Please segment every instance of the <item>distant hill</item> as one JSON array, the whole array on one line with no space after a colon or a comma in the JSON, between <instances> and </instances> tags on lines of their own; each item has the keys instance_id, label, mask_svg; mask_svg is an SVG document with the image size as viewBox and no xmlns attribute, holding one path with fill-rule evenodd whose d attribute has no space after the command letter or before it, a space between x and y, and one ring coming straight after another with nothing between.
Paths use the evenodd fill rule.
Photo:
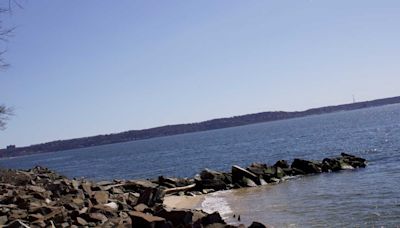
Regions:
<instances>
[{"instance_id":1,"label":"distant hill","mask_svg":"<svg viewBox=\"0 0 400 228\"><path fill-rule=\"evenodd\" d=\"M224 118L215 119L202 122L185 124L170 125L141 130L133 130L119 133L64 140L55 141L23 147L16 147L12 145L6 148L0 150L0 157L18 156L38 153L51 152L95 146L109 144L125 142L152 138L166 136L195 132L211 130L245 125L257 123L273 121L314 115L372 107L400 103L400 97L395 97L355 103L332 106L310 109L305 111L291 112L278 111L272 112L264 112Z\"/></svg>"}]
</instances>

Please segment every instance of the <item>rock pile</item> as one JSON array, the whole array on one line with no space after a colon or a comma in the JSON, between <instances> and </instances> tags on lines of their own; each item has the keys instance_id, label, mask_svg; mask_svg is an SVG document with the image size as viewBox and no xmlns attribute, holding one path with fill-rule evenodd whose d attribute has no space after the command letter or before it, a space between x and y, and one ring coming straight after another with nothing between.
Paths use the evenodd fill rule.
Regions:
<instances>
[{"instance_id":1,"label":"rock pile","mask_svg":"<svg viewBox=\"0 0 400 228\"><path fill-rule=\"evenodd\" d=\"M199 192L207 193L212 191L225 190L234 188L249 187L253 187L259 185L264 185L270 183L278 183L290 176L313 174L325 172L333 172L341 170L360 168L366 167L367 163L365 159L348 154L342 152L341 156L333 158L326 158L321 161L312 161L300 159L296 159L290 164L284 160L277 161L274 165L270 166L266 164L254 163L245 169L238 166L232 166L231 173L226 173L214 171L206 169L194 178L196 184L194 188L196 192L187 192L187 194L196 194Z\"/></svg>"},{"instance_id":2,"label":"rock pile","mask_svg":"<svg viewBox=\"0 0 400 228\"><path fill-rule=\"evenodd\" d=\"M341 157L324 159L320 162L295 159L291 165L283 160L277 162L272 166L255 163L246 169L233 165L231 173L218 172L206 169L193 178L166 178L161 176L154 180L121 180L94 182L86 180L69 179L45 168L39 167L29 170L0 170L0 227L93 227L97 226L106 227L158 227L162 228L183 227L236 227L227 225L218 213L209 214L199 210L180 210L167 208L163 203L163 199L166 194L189 195L205 194L211 192L220 190L261 185L269 183L277 183L287 176L335 171L366 166L366 159L343 153ZM259 223L255 222L249 227L266 227Z\"/></svg>"}]
</instances>

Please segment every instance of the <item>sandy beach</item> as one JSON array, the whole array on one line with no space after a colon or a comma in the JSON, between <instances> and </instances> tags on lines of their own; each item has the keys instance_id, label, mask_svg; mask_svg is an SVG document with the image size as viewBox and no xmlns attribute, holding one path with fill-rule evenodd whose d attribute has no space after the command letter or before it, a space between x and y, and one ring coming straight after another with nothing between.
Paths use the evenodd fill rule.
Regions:
<instances>
[{"instance_id":1,"label":"sandy beach","mask_svg":"<svg viewBox=\"0 0 400 228\"><path fill-rule=\"evenodd\" d=\"M195 196L177 196L173 195L171 196L166 196L164 199L163 204L170 208L183 209L201 209L201 204L203 201L205 197L203 195Z\"/></svg>"}]
</instances>

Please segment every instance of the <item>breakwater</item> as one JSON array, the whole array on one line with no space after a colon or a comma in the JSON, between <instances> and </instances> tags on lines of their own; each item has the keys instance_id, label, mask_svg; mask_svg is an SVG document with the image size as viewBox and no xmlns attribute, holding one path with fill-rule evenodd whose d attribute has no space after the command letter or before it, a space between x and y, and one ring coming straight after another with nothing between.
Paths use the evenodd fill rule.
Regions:
<instances>
[{"instance_id":1,"label":"breakwater","mask_svg":"<svg viewBox=\"0 0 400 228\"><path fill-rule=\"evenodd\" d=\"M315 161L296 159L289 165L287 161L281 159L271 166L260 163L254 163L248 167L244 168L234 165L230 172L220 172L206 169L193 178L177 178L161 177L151 180L121 180L94 182L82 179L69 179L40 166L30 170L0 170L0 225L15 227L33 226L42 227L52 226L61 227L91 226L156 227L206 227L212 224L216 227L235 227L226 224L217 211L210 214L202 211L167 208L163 203L164 195L197 195L221 190L277 183L289 176L305 175L326 172L333 172L346 169L364 168L367 164L365 159L342 152L341 156ZM249 227L266 227L259 223L255 222Z\"/></svg>"}]
</instances>

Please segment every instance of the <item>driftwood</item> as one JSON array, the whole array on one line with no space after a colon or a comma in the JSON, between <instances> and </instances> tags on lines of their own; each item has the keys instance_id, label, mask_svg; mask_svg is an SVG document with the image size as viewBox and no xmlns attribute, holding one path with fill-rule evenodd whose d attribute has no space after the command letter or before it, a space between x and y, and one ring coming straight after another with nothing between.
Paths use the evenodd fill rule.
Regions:
<instances>
[{"instance_id":1,"label":"driftwood","mask_svg":"<svg viewBox=\"0 0 400 228\"><path fill-rule=\"evenodd\" d=\"M170 188L165 190L164 191L165 194L171 194L182 191L187 191L193 189L196 185L197 184L192 184L190 185L189 185L181 187Z\"/></svg>"}]
</instances>

